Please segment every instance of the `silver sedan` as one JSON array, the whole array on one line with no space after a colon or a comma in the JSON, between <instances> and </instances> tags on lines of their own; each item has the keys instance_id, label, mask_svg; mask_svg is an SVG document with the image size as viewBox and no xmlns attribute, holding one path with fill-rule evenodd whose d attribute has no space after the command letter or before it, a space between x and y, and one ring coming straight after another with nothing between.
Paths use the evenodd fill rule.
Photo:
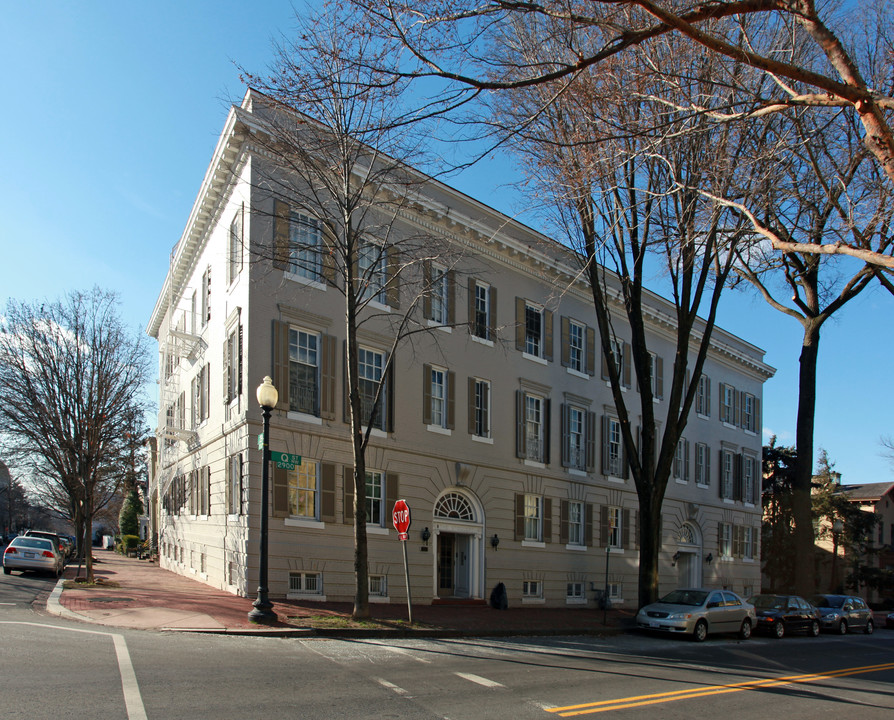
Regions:
<instances>
[{"instance_id":1,"label":"silver sedan","mask_svg":"<svg viewBox=\"0 0 894 720\"><path fill-rule=\"evenodd\" d=\"M51 573L57 577L61 576L64 566L64 562L62 557L51 540L38 537L20 536L14 538L5 549L3 556L3 573L9 575L13 569L20 570L33 570Z\"/></svg>"},{"instance_id":2,"label":"silver sedan","mask_svg":"<svg viewBox=\"0 0 894 720\"><path fill-rule=\"evenodd\" d=\"M703 641L709 633L738 633L740 638L747 640L756 624L755 608L730 590L712 589L677 589L655 602L640 609L636 617L637 626L644 629L667 632L689 634L697 641Z\"/></svg>"}]
</instances>

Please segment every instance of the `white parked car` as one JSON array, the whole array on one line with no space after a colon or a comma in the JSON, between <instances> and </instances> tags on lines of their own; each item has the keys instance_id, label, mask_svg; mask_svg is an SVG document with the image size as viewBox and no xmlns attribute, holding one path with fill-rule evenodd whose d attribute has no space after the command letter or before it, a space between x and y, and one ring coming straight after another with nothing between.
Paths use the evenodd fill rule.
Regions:
<instances>
[{"instance_id":1,"label":"white parked car","mask_svg":"<svg viewBox=\"0 0 894 720\"><path fill-rule=\"evenodd\" d=\"M50 539L30 536L18 536L13 539L5 549L3 555L3 573L9 575L13 569L20 570L34 570L50 573L58 577L63 573L64 563L62 556L57 547Z\"/></svg>"},{"instance_id":2,"label":"white parked car","mask_svg":"<svg viewBox=\"0 0 894 720\"><path fill-rule=\"evenodd\" d=\"M731 591L719 589L677 589L655 602L641 608L636 617L637 626L643 629L691 635L696 641L703 641L709 633L737 633L741 639L749 638L756 623L755 608Z\"/></svg>"}]
</instances>

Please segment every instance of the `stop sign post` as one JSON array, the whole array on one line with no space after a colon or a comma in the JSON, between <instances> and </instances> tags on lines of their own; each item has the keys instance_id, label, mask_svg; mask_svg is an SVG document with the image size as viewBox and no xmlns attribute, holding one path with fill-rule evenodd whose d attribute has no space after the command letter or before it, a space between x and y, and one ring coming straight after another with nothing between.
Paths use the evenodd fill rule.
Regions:
<instances>
[{"instance_id":1,"label":"stop sign post","mask_svg":"<svg viewBox=\"0 0 894 720\"><path fill-rule=\"evenodd\" d=\"M407 551L407 546L406 542L409 538L408 532L411 522L411 514L410 509L405 500L400 499L395 502L392 514L393 525L398 532L398 537L401 542L402 540L405 577L407 592L408 618L409 624L413 622L412 616L411 595L409 579Z\"/></svg>"}]
</instances>

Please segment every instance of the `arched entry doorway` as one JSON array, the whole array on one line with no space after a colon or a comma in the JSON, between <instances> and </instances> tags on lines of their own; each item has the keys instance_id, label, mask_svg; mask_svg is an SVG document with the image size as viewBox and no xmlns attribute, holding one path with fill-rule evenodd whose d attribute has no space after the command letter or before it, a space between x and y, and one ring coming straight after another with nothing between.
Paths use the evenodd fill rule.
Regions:
<instances>
[{"instance_id":1,"label":"arched entry doorway","mask_svg":"<svg viewBox=\"0 0 894 720\"><path fill-rule=\"evenodd\" d=\"M453 488L441 494L434 503L433 513L434 557L433 597L438 598L480 598L483 581L483 511L476 497L464 489Z\"/></svg>"},{"instance_id":2,"label":"arched entry doorway","mask_svg":"<svg viewBox=\"0 0 894 720\"><path fill-rule=\"evenodd\" d=\"M677 548L675 552L676 564L678 575L678 587L687 588L700 588L703 582L702 567L702 535L698 526L691 522L686 522L681 527L677 537Z\"/></svg>"}]
</instances>

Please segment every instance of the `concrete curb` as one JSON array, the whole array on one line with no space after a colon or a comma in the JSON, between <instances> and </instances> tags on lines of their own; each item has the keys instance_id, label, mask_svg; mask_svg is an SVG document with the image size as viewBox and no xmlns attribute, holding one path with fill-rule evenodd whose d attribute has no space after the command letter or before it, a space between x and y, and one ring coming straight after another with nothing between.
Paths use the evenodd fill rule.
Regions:
<instances>
[{"instance_id":1,"label":"concrete curb","mask_svg":"<svg viewBox=\"0 0 894 720\"><path fill-rule=\"evenodd\" d=\"M88 623L93 623L92 618L82 615L64 607L61 603L60 599L63 592L64 578L60 578L46 602L46 609L48 613L56 616Z\"/></svg>"}]
</instances>

